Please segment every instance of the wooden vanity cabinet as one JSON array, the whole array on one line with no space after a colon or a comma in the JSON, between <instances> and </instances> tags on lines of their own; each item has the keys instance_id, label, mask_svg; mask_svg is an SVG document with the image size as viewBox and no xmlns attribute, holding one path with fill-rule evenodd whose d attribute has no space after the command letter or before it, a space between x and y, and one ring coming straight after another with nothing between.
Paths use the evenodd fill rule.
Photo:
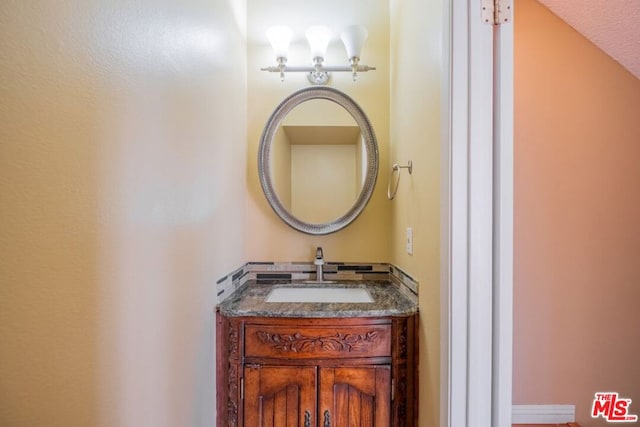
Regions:
<instances>
[{"instance_id":1,"label":"wooden vanity cabinet","mask_svg":"<svg viewBox=\"0 0 640 427\"><path fill-rule=\"evenodd\" d=\"M390 365L366 367L310 367L247 365L244 369L244 426L257 426L354 426L388 427L390 418ZM317 405L321 408L318 412Z\"/></svg>"},{"instance_id":2,"label":"wooden vanity cabinet","mask_svg":"<svg viewBox=\"0 0 640 427\"><path fill-rule=\"evenodd\" d=\"M271 427L339 427L343 426L386 427L417 426L417 347L416 342L417 316L378 318L324 318L320 319L241 317L227 317L217 314L218 339L217 384L218 426Z\"/></svg>"}]
</instances>

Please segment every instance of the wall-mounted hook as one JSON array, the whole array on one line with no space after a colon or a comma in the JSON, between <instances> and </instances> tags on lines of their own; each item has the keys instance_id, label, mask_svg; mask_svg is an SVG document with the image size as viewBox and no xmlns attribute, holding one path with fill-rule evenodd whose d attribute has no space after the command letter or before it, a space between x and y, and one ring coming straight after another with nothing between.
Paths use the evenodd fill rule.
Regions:
<instances>
[{"instance_id":1,"label":"wall-mounted hook","mask_svg":"<svg viewBox=\"0 0 640 427\"><path fill-rule=\"evenodd\" d=\"M400 180L400 169L408 169L409 174L412 174L412 162L410 159L405 167L397 164L393 164L391 174L389 179L387 195L389 200L393 200L396 196ZM397 171L397 177L392 191L392 183L394 178Z\"/></svg>"}]
</instances>

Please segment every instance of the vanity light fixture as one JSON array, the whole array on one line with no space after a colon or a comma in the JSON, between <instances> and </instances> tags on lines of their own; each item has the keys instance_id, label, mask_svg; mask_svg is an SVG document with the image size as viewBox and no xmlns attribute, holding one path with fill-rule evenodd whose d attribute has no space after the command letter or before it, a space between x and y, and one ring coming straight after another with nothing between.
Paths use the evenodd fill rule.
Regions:
<instances>
[{"instance_id":1,"label":"vanity light fixture","mask_svg":"<svg viewBox=\"0 0 640 427\"><path fill-rule=\"evenodd\" d=\"M274 26L267 30L266 34L273 48L277 63L278 64L273 71L279 72L280 74L281 81L284 81L284 71L287 60L287 56L290 43L293 33L291 29L285 26Z\"/></svg>"},{"instance_id":2,"label":"vanity light fixture","mask_svg":"<svg viewBox=\"0 0 640 427\"><path fill-rule=\"evenodd\" d=\"M332 33L329 27L316 25L308 28L305 34L310 47L313 66L286 66L287 60L288 48L293 34L292 30L284 26L277 26L269 28L266 34L272 46L276 59L277 65L261 68L261 71L278 72L282 81L284 81L285 72L308 72L308 79L310 83L317 85L327 84L331 72L352 72L353 81L357 81L357 73L371 71L377 68L359 64L362 48L368 36L368 30L363 25L353 25L344 29L341 34L341 39L346 49L349 65L341 66L328 66L324 64L327 48L331 40Z\"/></svg>"}]
</instances>

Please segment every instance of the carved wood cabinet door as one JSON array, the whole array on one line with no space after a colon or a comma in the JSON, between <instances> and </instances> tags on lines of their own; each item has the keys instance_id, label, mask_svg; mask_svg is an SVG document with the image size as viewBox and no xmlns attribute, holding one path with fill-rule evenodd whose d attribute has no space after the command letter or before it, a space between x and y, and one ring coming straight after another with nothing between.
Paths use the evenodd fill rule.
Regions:
<instances>
[{"instance_id":1,"label":"carved wood cabinet door","mask_svg":"<svg viewBox=\"0 0 640 427\"><path fill-rule=\"evenodd\" d=\"M248 365L245 369L245 377L244 426L255 427L388 427L390 423L390 411L391 402L390 383L391 373L389 365L366 367L306 367ZM315 406L320 401L320 412Z\"/></svg>"},{"instance_id":2,"label":"carved wood cabinet door","mask_svg":"<svg viewBox=\"0 0 640 427\"><path fill-rule=\"evenodd\" d=\"M320 417L319 427L386 427L390 426L391 398L391 372L389 365L384 366L320 368Z\"/></svg>"},{"instance_id":3,"label":"carved wood cabinet door","mask_svg":"<svg viewBox=\"0 0 640 427\"><path fill-rule=\"evenodd\" d=\"M315 427L317 394L317 367L303 367L248 365L244 371L244 417L245 415L244 426L259 427Z\"/></svg>"}]
</instances>

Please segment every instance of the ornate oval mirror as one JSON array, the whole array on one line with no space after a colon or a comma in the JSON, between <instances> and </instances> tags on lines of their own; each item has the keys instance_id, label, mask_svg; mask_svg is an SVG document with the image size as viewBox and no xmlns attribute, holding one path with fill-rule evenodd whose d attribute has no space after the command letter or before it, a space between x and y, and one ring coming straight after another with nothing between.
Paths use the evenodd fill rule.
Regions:
<instances>
[{"instance_id":1,"label":"ornate oval mirror","mask_svg":"<svg viewBox=\"0 0 640 427\"><path fill-rule=\"evenodd\" d=\"M378 172L378 150L376 138L372 127L364 112L354 100L344 93L330 87L309 87L293 93L280 103L271 115L264 129L260 142L258 157L259 178L267 200L278 216L292 228L309 234L320 235L332 233L345 227L355 220L367 204L373 192Z\"/></svg>"}]
</instances>

